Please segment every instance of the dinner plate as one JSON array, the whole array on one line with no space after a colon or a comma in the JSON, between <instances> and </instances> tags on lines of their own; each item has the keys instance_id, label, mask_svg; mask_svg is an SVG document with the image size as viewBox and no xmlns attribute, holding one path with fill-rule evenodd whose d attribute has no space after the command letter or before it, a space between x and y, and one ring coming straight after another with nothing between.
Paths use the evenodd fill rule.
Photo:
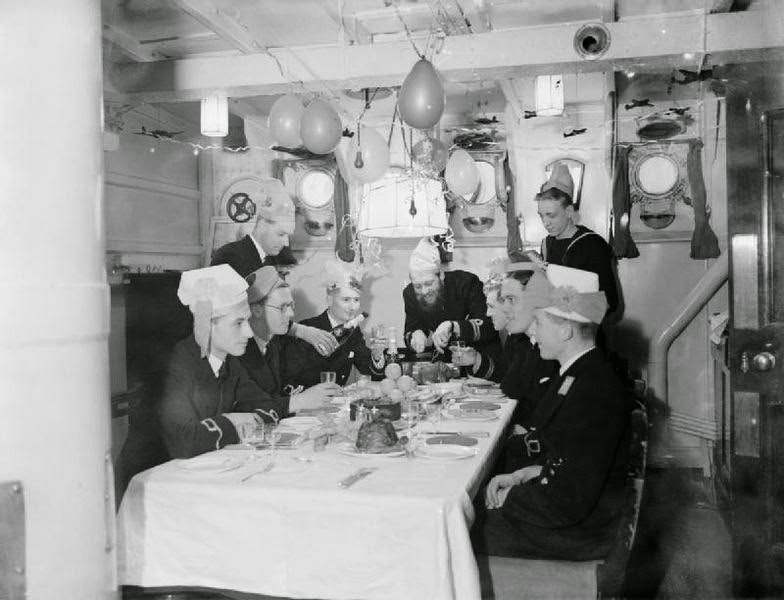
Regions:
<instances>
[{"instance_id":1,"label":"dinner plate","mask_svg":"<svg viewBox=\"0 0 784 600\"><path fill-rule=\"evenodd\" d=\"M426 444L431 445L448 445L471 446L477 445L478 441L476 438L462 435L437 435L427 439Z\"/></svg>"},{"instance_id":2,"label":"dinner plate","mask_svg":"<svg viewBox=\"0 0 784 600\"><path fill-rule=\"evenodd\" d=\"M498 417L494 412L483 410L467 411L457 408L453 408L448 411L448 416L457 420L472 421L489 421L497 419Z\"/></svg>"},{"instance_id":3,"label":"dinner plate","mask_svg":"<svg viewBox=\"0 0 784 600\"><path fill-rule=\"evenodd\" d=\"M415 451L416 456L433 460L459 460L473 457L478 454L478 449L459 445L446 444L444 445L429 445L419 446Z\"/></svg>"},{"instance_id":4,"label":"dinner plate","mask_svg":"<svg viewBox=\"0 0 784 600\"><path fill-rule=\"evenodd\" d=\"M384 453L367 453L359 452L353 444L349 443L344 443L337 446L336 450L341 454L354 457L373 459L374 458L380 459L391 458L395 458L405 456L405 451L402 449Z\"/></svg>"},{"instance_id":5,"label":"dinner plate","mask_svg":"<svg viewBox=\"0 0 784 600\"><path fill-rule=\"evenodd\" d=\"M500 404L485 401L481 400L467 400L469 401L462 402L458 404L458 409L463 410L485 410L489 411L498 410L501 408Z\"/></svg>"},{"instance_id":6,"label":"dinner plate","mask_svg":"<svg viewBox=\"0 0 784 600\"><path fill-rule=\"evenodd\" d=\"M286 429L298 431L306 431L314 427L317 427L321 425L321 421L317 418L313 416L294 416L280 420L280 426Z\"/></svg>"},{"instance_id":7,"label":"dinner plate","mask_svg":"<svg viewBox=\"0 0 784 600\"><path fill-rule=\"evenodd\" d=\"M222 456L200 456L194 458L181 461L176 464L179 469L190 472L199 473L218 473L233 470L239 468L244 462L233 458L229 458Z\"/></svg>"}]
</instances>

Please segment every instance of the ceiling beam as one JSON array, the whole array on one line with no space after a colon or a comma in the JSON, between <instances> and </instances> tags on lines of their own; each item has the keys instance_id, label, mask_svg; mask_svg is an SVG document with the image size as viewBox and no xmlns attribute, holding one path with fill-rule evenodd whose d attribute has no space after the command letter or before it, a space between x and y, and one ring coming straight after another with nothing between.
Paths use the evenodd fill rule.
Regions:
<instances>
[{"instance_id":1,"label":"ceiling beam","mask_svg":"<svg viewBox=\"0 0 784 600\"><path fill-rule=\"evenodd\" d=\"M116 26L108 23L104 23L102 34L104 39L113 44L119 48L133 59L140 62L149 62L159 60L166 57L161 53L157 52L142 44L137 40Z\"/></svg>"},{"instance_id":2,"label":"ceiling beam","mask_svg":"<svg viewBox=\"0 0 784 600\"><path fill-rule=\"evenodd\" d=\"M587 61L579 58L573 48L573 38L582 22L446 37L442 51L433 59L444 80L464 82L512 78L550 73L600 72L621 69L648 70L667 69L684 62L683 54L710 54L712 64L784 57L784 12L776 10L704 15L677 15L608 23L612 42L606 54L597 60ZM410 43L405 40L366 46L326 46L268 50L276 56L266 54L167 61L114 66L107 84L107 94L149 102L194 100L219 90L234 97L300 92L304 86L317 90L399 86L416 59ZM706 26L705 44L701 33Z\"/></svg>"},{"instance_id":3,"label":"ceiling beam","mask_svg":"<svg viewBox=\"0 0 784 600\"><path fill-rule=\"evenodd\" d=\"M226 42L245 54L252 54L265 51L265 49L238 19L216 6L212 0L171 0L173 4L215 33Z\"/></svg>"}]
</instances>

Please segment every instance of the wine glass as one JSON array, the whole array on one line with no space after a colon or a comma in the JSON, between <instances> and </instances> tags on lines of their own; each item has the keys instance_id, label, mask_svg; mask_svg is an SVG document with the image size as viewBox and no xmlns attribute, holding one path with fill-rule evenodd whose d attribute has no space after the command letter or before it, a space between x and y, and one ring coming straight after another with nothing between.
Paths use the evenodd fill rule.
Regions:
<instances>
[{"instance_id":1,"label":"wine glass","mask_svg":"<svg viewBox=\"0 0 784 600\"><path fill-rule=\"evenodd\" d=\"M247 445L251 448L252 452L249 458L252 461L257 459L257 453L258 445L263 443L265 434L265 426L262 420L252 423L245 423L240 427L239 436L242 444Z\"/></svg>"},{"instance_id":2,"label":"wine glass","mask_svg":"<svg viewBox=\"0 0 784 600\"><path fill-rule=\"evenodd\" d=\"M266 442L270 447L271 451L271 461L275 461L277 444L280 441L281 433L278 422L274 422L272 423L268 423L264 428L264 438Z\"/></svg>"}]
</instances>

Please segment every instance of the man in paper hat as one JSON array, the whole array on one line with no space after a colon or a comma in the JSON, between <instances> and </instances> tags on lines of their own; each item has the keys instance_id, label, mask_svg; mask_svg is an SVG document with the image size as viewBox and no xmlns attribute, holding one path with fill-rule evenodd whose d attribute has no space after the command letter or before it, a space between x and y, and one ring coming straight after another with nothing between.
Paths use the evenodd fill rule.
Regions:
<instances>
[{"instance_id":1,"label":"man in paper hat","mask_svg":"<svg viewBox=\"0 0 784 600\"><path fill-rule=\"evenodd\" d=\"M599 288L596 274L550 264L546 276L534 273L525 291L536 306L531 334L536 336L542 357L558 360L560 368L556 378L526 423L526 434L516 436L508 443L519 453L517 470L494 477L487 486L472 536L477 554L576 561L605 559L617 534L624 496L629 446L626 436L632 401L612 368L594 342L596 330L604 315L606 300Z\"/></svg>"},{"instance_id":2,"label":"man in paper hat","mask_svg":"<svg viewBox=\"0 0 784 600\"><path fill-rule=\"evenodd\" d=\"M304 368L302 348L306 347L310 352L309 356L319 356L309 345L286 334L294 314L294 302L289 284L282 279L274 267L265 265L248 276L248 299L251 315L250 324L253 336L240 360L252 379L265 391L276 399L286 413L294 413L304 410L323 408L340 389L336 383L320 384L317 373L315 384L300 385L288 376L289 369Z\"/></svg>"},{"instance_id":3,"label":"man in paper hat","mask_svg":"<svg viewBox=\"0 0 784 600\"><path fill-rule=\"evenodd\" d=\"M482 283L476 275L462 270L442 271L437 245L429 238L423 238L412 253L409 263L410 283L403 290L405 313L404 340L407 346L417 353L435 349L446 360L451 360L450 342L459 340L490 355L500 355L500 337L486 314L487 306Z\"/></svg>"},{"instance_id":4,"label":"man in paper hat","mask_svg":"<svg viewBox=\"0 0 784 600\"><path fill-rule=\"evenodd\" d=\"M246 293L247 283L227 264L183 272L177 295L193 314L193 335L176 344L166 371L163 394L159 406L159 416L164 443L171 457L186 458L240 441L239 432L244 426L255 423L261 416L275 414L285 417L285 407L260 389L250 378L236 357L244 353L252 333L248 321L250 314Z\"/></svg>"},{"instance_id":5,"label":"man in paper hat","mask_svg":"<svg viewBox=\"0 0 784 600\"><path fill-rule=\"evenodd\" d=\"M545 263L567 266L596 273L599 278L599 289L606 293L609 313L615 312L619 302L619 296L614 265L614 253L603 237L588 228L575 223L575 207L573 203L574 183L568 168L564 163L558 162L553 167L549 178L541 187L540 192L536 195L537 211L547 231L547 237L542 241L541 256Z\"/></svg>"},{"instance_id":6,"label":"man in paper hat","mask_svg":"<svg viewBox=\"0 0 784 600\"><path fill-rule=\"evenodd\" d=\"M287 381L296 385L310 386L320 382L320 372L335 371L337 383L342 386L346 384L353 365L360 374L370 375L373 380L383 380L385 364L384 348L374 347L372 353L367 345L361 329L361 323L364 319L360 306L364 272L351 264L336 258L325 263L324 287L326 292L327 309L315 317L302 320L299 324L318 328L335 335L340 343L338 349L327 357L320 356L309 345L301 343L293 345L287 365Z\"/></svg>"},{"instance_id":7,"label":"man in paper hat","mask_svg":"<svg viewBox=\"0 0 784 600\"><path fill-rule=\"evenodd\" d=\"M295 206L283 184L277 180L268 180L265 188L267 195L259 200L257 209L258 215L253 231L238 241L229 243L216 250L212 258L211 265L228 264L240 275L246 277L261 267L270 265L280 267L297 264L289 245L295 227ZM333 336L314 327L303 326L293 323L288 334L308 342L323 355L331 354L337 348L337 343Z\"/></svg>"}]
</instances>

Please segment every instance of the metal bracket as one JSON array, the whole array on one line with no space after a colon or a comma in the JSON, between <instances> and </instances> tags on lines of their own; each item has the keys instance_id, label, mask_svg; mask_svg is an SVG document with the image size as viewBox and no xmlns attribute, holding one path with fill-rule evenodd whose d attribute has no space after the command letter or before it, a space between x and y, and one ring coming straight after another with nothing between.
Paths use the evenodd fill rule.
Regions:
<instances>
[{"instance_id":1,"label":"metal bracket","mask_svg":"<svg viewBox=\"0 0 784 600\"><path fill-rule=\"evenodd\" d=\"M24 490L21 481L0 482L0 600L22 600L26 597L25 552L25 525Z\"/></svg>"}]
</instances>

